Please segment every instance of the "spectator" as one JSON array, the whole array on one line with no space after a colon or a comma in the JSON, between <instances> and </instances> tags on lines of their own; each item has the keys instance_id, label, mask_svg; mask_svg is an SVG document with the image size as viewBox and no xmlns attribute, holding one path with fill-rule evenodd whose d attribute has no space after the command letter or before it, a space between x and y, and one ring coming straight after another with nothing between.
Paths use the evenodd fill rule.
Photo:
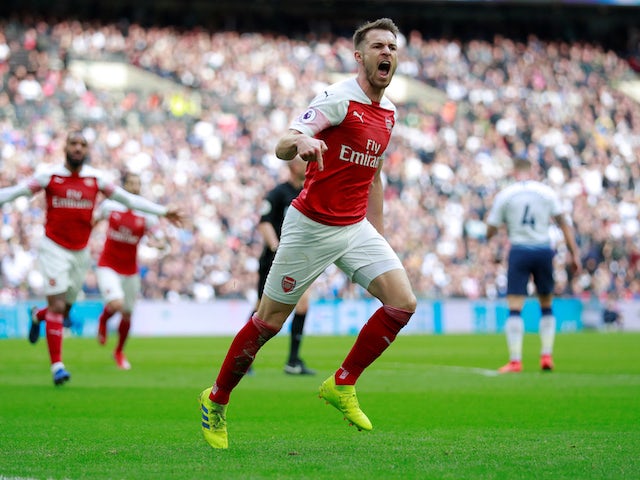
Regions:
<instances>
[{"instance_id":1,"label":"spectator","mask_svg":"<svg viewBox=\"0 0 640 480\"><path fill-rule=\"evenodd\" d=\"M254 300L260 240L253 232L262 196L277 182L272 143L287 127L287 120L306 103L305 92L316 91L332 81L327 74L352 72L348 39L326 35L300 39L263 33L213 32L131 24L127 29L67 19L41 27L27 20L0 22L6 61L0 60L0 153L3 165L0 182L7 186L31 174L37 164L52 162L57 139L70 121L85 121L94 143L93 166L116 171L126 170L129 162L149 165L142 180L157 201L178 200L194 220L193 231L181 230L174 241L175 251L208 261L194 269L192 282L175 282L174 254L155 262L141 258L143 293L154 298L195 297L195 285L210 298L229 295ZM428 39L416 30L407 34L407 48L400 52L398 69L435 88L442 98L426 109L422 104L397 102L400 120L390 144L384 174L388 183L386 208L397 211L387 231L406 233L388 238L401 257L419 297L503 294L504 265L497 262L478 272L470 258L486 255L487 244L464 241L464 224L486 210L496 192L508 181L508 159L519 154L542 167L542 179L559 194L565 208L575 212L577 240L584 256L601 242L600 236L615 237L624 245L638 233L638 214L626 208L638 192L640 145L640 106L613 86L636 76L624 57L590 42L544 41L532 35L521 41L497 35L491 40ZM168 96L159 91L109 92L93 88L65 67L78 59L109 59L137 65L197 92L200 106L199 118L173 116ZM558 294L602 295L619 272L614 259L595 256L589 272L570 283L563 280L567 265L562 254L554 264ZM19 204L5 211L4 223L14 229L26 251L33 252L43 212L40 200L26 208ZM366 293L350 285L338 271L320 277L313 290L316 297L362 297ZM28 104L18 92L18 84L31 71L46 97ZM8 287L15 292L10 298L39 295L41 281L26 277ZM621 296L637 296L638 264L631 262L619 287ZM230 246L241 261L231 261L225 250ZM101 246L97 239L90 244L95 255ZM435 255L426 246L439 243ZM437 216L442 206L451 215ZM625 245L625 258L634 255ZM423 220L411 226L413 217Z\"/></svg>"}]
</instances>

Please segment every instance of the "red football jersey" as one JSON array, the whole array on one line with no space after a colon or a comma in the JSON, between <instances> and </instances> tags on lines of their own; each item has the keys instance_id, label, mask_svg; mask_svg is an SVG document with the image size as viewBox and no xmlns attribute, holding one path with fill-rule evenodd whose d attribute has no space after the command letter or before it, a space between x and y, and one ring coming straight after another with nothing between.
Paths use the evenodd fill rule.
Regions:
<instances>
[{"instance_id":1,"label":"red football jersey","mask_svg":"<svg viewBox=\"0 0 640 480\"><path fill-rule=\"evenodd\" d=\"M103 250L98 261L98 266L108 267L123 275L132 275L138 272L137 253L139 242L148 230L157 223L157 217L128 209L117 202L107 200L100 205L96 213L96 219L108 218L108 227L106 233L106 239Z\"/></svg>"},{"instance_id":2,"label":"red football jersey","mask_svg":"<svg viewBox=\"0 0 640 480\"><path fill-rule=\"evenodd\" d=\"M381 165L383 154L387 147L396 118L396 107L385 96L380 103L373 103L361 89L354 77L330 86L312 100L308 109L292 123L291 128L324 141L329 149L323 154L324 170L319 172L316 162L309 162L303 189L292 205L313 220L326 225L350 225L358 222L366 216L370 187L377 169Z\"/></svg>"},{"instance_id":3,"label":"red football jersey","mask_svg":"<svg viewBox=\"0 0 640 480\"><path fill-rule=\"evenodd\" d=\"M80 250L86 247L92 228L92 217L99 191L108 197L113 193L115 186L105 178L105 174L94 168L85 166L77 173L72 173L63 166L57 166L47 170L37 173L27 185L33 194L45 189L47 208L46 212L45 231L46 236L61 246L71 250Z\"/></svg>"}]
</instances>

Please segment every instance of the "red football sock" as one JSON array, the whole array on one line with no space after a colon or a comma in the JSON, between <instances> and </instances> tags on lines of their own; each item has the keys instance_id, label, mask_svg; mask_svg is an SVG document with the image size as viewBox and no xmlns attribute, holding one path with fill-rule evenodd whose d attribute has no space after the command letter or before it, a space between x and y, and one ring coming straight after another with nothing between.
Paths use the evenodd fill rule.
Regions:
<instances>
[{"instance_id":1,"label":"red football sock","mask_svg":"<svg viewBox=\"0 0 640 480\"><path fill-rule=\"evenodd\" d=\"M48 310L48 307L43 307L45 308L39 309L36 313L36 318L39 320L37 321L41 321L45 320L46 314Z\"/></svg>"},{"instance_id":2,"label":"red football sock","mask_svg":"<svg viewBox=\"0 0 640 480\"><path fill-rule=\"evenodd\" d=\"M383 306L377 310L362 328L354 345L335 375L335 381L337 385L354 385L361 374L395 339L397 334L407 323L413 313L408 311L388 306Z\"/></svg>"},{"instance_id":3,"label":"red football sock","mask_svg":"<svg viewBox=\"0 0 640 480\"><path fill-rule=\"evenodd\" d=\"M109 305L110 304L106 304L103 309L102 313L99 317L99 322L101 325L106 324L109 318L110 318L114 315L115 311L114 309L113 311Z\"/></svg>"},{"instance_id":4,"label":"red football sock","mask_svg":"<svg viewBox=\"0 0 640 480\"><path fill-rule=\"evenodd\" d=\"M62 361L62 349L63 325L64 315L59 313L53 313L47 310L45 319L46 321L46 336L50 357L51 364Z\"/></svg>"},{"instance_id":5,"label":"red football sock","mask_svg":"<svg viewBox=\"0 0 640 480\"><path fill-rule=\"evenodd\" d=\"M131 320L131 313L123 313L119 326L118 330L119 334L118 342L116 347L116 351L122 351L130 330L131 323L130 318Z\"/></svg>"},{"instance_id":6,"label":"red football sock","mask_svg":"<svg viewBox=\"0 0 640 480\"><path fill-rule=\"evenodd\" d=\"M235 336L225 358L209 398L214 402L221 404L227 404L231 392L247 372L258 351L267 341L278 333L279 329L271 327L261 320L254 314L251 319L245 325Z\"/></svg>"}]
</instances>

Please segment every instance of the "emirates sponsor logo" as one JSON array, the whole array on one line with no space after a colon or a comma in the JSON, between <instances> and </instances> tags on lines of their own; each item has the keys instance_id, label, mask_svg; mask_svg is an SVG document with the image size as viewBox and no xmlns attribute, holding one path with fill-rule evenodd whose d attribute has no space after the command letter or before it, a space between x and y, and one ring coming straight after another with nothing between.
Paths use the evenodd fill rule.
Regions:
<instances>
[{"instance_id":1,"label":"emirates sponsor logo","mask_svg":"<svg viewBox=\"0 0 640 480\"><path fill-rule=\"evenodd\" d=\"M296 281L293 277L286 276L282 278L281 284L282 288L285 293L289 293L294 289L296 285Z\"/></svg>"},{"instance_id":2,"label":"emirates sponsor logo","mask_svg":"<svg viewBox=\"0 0 640 480\"><path fill-rule=\"evenodd\" d=\"M367 152L358 152L354 150L349 146L343 144L340 149L339 159L343 161L363 166L372 168L377 169L379 165L382 157L376 154L371 154Z\"/></svg>"},{"instance_id":3,"label":"emirates sponsor logo","mask_svg":"<svg viewBox=\"0 0 640 480\"><path fill-rule=\"evenodd\" d=\"M123 226L121 226L119 230L109 229L107 233L107 236L114 241L134 245L140 241L140 237L136 235L129 229Z\"/></svg>"},{"instance_id":4,"label":"emirates sponsor logo","mask_svg":"<svg viewBox=\"0 0 640 480\"><path fill-rule=\"evenodd\" d=\"M53 196L52 199L52 207L57 208L79 209L84 210L92 210L94 206L93 202L87 199L83 199L77 200L72 198L68 198Z\"/></svg>"},{"instance_id":5,"label":"emirates sponsor logo","mask_svg":"<svg viewBox=\"0 0 640 480\"><path fill-rule=\"evenodd\" d=\"M383 145L370 139L368 139L366 143L366 151L364 152L354 150L351 146L342 144L340 148L339 159L342 161L348 162L363 166L374 168L378 168L381 160L381 155L384 151Z\"/></svg>"},{"instance_id":6,"label":"emirates sponsor logo","mask_svg":"<svg viewBox=\"0 0 640 480\"><path fill-rule=\"evenodd\" d=\"M91 200L84 198L82 191L71 189L66 190L66 197L52 196L52 207L57 208L81 209L90 210L94 208L94 204Z\"/></svg>"}]
</instances>

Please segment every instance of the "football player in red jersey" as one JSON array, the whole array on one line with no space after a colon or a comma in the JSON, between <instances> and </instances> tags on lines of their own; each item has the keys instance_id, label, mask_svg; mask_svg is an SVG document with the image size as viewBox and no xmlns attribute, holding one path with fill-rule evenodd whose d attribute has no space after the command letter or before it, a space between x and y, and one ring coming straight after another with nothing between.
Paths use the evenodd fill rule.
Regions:
<instances>
[{"instance_id":1,"label":"football player in red jersey","mask_svg":"<svg viewBox=\"0 0 640 480\"><path fill-rule=\"evenodd\" d=\"M234 338L213 386L200 393L202 433L212 448L228 448L226 410L231 392L244 376L260 348L279 331L301 296L327 267L334 264L381 302L381 306L362 328L351 350L335 373L325 380L320 387L320 396L335 407L360 430L372 430L372 424L359 406L354 386L360 375L392 342L414 313L417 302L403 264L383 236L383 189L381 175L383 156L396 121L396 108L384 94L397 68L398 28L390 19L384 18L360 26L354 34L354 57L358 67L356 76L329 86L312 100L308 108L295 120L276 146L276 155L283 160L291 160L298 155L308 163L304 187L287 212L282 229L281 240L270 270L258 310Z\"/></svg>"},{"instance_id":2,"label":"football player in red jersey","mask_svg":"<svg viewBox=\"0 0 640 480\"><path fill-rule=\"evenodd\" d=\"M90 255L87 246L92 228L92 216L99 193L135 209L166 217L169 221L179 224L182 220L182 215L177 209L165 207L128 192L112 183L104 172L86 164L89 146L84 134L77 129L68 133L65 145L65 164L53 165L38 171L23 183L0 189L0 206L22 196L31 196L44 190L46 203L45 234L39 245L38 264L44 279L44 293L47 299L47 306L41 314L46 323L46 335L54 384L62 385L71 378L62 360L63 322L82 287L90 260ZM37 323L32 331L39 331Z\"/></svg>"},{"instance_id":3,"label":"football player in red jersey","mask_svg":"<svg viewBox=\"0 0 640 480\"><path fill-rule=\"evenodd\" d=\"M98 205L94 213L94 224L104 220L108 221L105 243L97 264L96 274L100 291L106 303L99 318L98 340L101 345L105 345L107 338L107 322L115 313L120 313L120 322L118 328L118 339L114 353L115 362L120 369L129 370L131 366L124 352L124 346L130 331L133 308L141 289L141 282L137 259L139 244L145 234L149 236L149 244L156 247L166 246L167 242L154 235L159 218L155 215L133 210L120 203L110 199L106 199ZM139 196L141 188L141 180L138 174L128 172L123 175L123 189Z\"/></svg>"}]
</instances>

